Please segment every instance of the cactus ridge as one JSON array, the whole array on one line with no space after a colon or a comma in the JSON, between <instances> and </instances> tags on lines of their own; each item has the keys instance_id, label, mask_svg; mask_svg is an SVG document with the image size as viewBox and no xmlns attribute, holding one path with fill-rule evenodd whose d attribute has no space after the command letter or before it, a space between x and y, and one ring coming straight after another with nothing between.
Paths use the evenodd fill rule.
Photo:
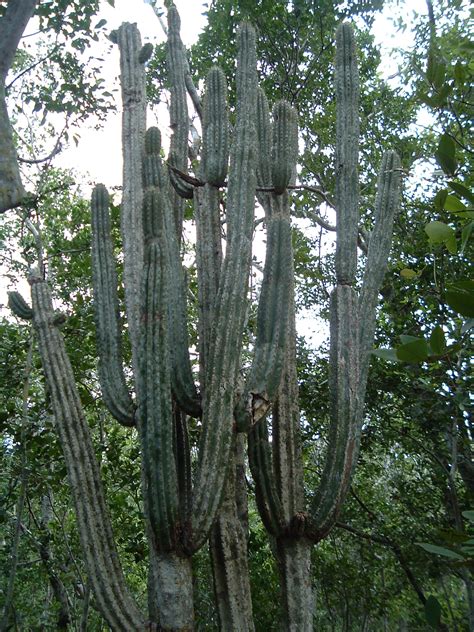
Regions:
<instances>
[{"instance_id":1,"label":"cactus ridge","mask_svg":"<svg viewBox=\"0 0 474 632\"><path fill-rule=\"evenodd\" d=\"M272 183L272 164L271 160L272 132L268 101L264 91L259 87L257 93L257 124L258 146L257 181L259 187L271 187ZM269 194L258 192L260 204L265 205L264 200L269 198Z\"/></svg>"},{"instance_id":2,"label":"cactus ridge","mask_svg":"<svg viewBox=\"0 0 474 632\"><path fill-rule=\"evenodd\" d=\"M296 111L285 101L278 101L273 108L273 124L272 128L273 134L272 153L272 179L273 185L277 194L282 194L285 190L293 176L297 158L298 150L298 124Z\"/></svg>"},{"instance_id":3,"label":"cactus ridge","mask_svg":"<svg viewBox=\"0 0 474 632\"><path fill-rule=\"evenodd\" d=\"M99 352L99 378L105 403L113 416L124 425L134 425L134 405L129 392L123 372L119 310L117 294L117 288L118 282L113 253L109 211L109 195L105 186L98 184L93 191L91 201L92 233L92 255L95 317Z\"/></svg>"},{"instance_id":4,"label":"cactus ridge","mask_svg":"<svg viewBox=\"0 0 474 632\"><path fill-rule=\"evenodd\" d=\"M27 303L20 293L15 291L9 291L8 294L8 304L13 314L22 319L29 320L33 319L33 310Z\"/></svg>"},{"instance_id":5,"label":"cactus ridge","mask_svg":"<svg viewBox=\"0 0 474 632\"><path fill-rule=\"evenodd\" d=\"M229 154L229 124L227 110L227 85L224 73L220 68L214 67L208 73L206 84L206 94L204 104L203 133L202 162L202 174L205 181L214 186L219 187L224 185L227 174Z\"/></svg>"}]
</instances>

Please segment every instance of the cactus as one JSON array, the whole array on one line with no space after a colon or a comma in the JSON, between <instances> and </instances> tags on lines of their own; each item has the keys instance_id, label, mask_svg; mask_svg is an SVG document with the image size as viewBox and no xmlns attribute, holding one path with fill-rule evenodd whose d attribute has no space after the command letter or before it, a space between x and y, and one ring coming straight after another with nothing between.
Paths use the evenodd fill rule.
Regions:
<instances>
[{"instance_id":1,"label":"cactus","mask_svg":"<svg viewBox=\"0 0 474 632\"><path fill-rule=\"evenodd\" d=\"M185 87L195 97L179 32L179 14L169 2L168 63L171 81L171 120L173 132L167 170L161 159L161 135L156 127L144 132L144 62L150 48L142 47L136 27L124 24L113 36L121 51L123 101L124 183L121 218L124 247L124 283L135 400L130 394L123 366L116 272L110 230L109 197L104 185L97 185L91 198L93 270L100 380L105 404L120 423L137 426L142 462L142 487L150 555L150 620L141 614L123 579L114 544L96 460L46 282L34 273L31 278L33 309L15 293L9 297L13 311L24 318L33 318L71 483L85 559L98 606L112 629L127 631L161 628L186 631L193 628L191 555L210 539L221 629L254 630L247 570L242 471L244 438L248 433L249 455L259 511L271 537L281 577L285 629L312 630L311 547L331 530L348 490L357 457L369 358L374 333L377 296L386 264L399 188L399 159L393 151L384 156L378 187L375 218L361 293L356 292L358 216L358 84L354 36L346 23L338 29L336 63L337 126L336 139L336 199L337 213L336 286L331 297L330 397L331 421L328 450L321 480L310 507L305 507L297 398L293 262L288 188L296 173L298 138L296 111L286 102L276 103L271 121L266 95L257 87L255 30L246 23L238 31L236 118L230 155L225 79L221 70L212 68L207 79L203 115L203 143L198 186L193 186L187 176L188 119ZM243 384L239 376L248 297L255 196L265 211L267 250L257 315L257 328L253 361ZM196 264L198 280L199 390L189 355L185 277L179 255L184 199L192 197L196 222ZM201 419L201 436L195 474L192 478L186 415ZM223 186L227 186L226 251L222 254L220 205ZM266 418L272 412L272 442Z\"/></svg>"},{"instance_id":2,"label":"cactus","mask_svg":"<svg viewBox=\"0 0 474 632\"><path fill-rule=\"evenodd\" d=\"M33 319L33 312L31 307L27 303L20 293L15 291L9 291L8 294L8 304L12 312L18 317L22 319L29 320Z\"/></svg>"}]
</instances>

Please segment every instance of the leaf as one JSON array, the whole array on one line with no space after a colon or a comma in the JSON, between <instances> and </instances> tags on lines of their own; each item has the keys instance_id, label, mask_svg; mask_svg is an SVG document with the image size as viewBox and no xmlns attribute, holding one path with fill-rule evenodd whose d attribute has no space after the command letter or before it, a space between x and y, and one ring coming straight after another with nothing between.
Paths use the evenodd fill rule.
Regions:
<instances>
[{"instance_id":1,"label":"leaf","mask_svg":"<svg viewBox=\"0 0 474 632\"><path fill-rule=\"evenodd\" d=\"M460 554L456 552L449 549L428 543L415 543L419 546L428 552L446 557L450 559L459 560L463 561L465 559Z\"/></svg>"},{"instance_id":2,"label":"leaf","mask_svg":"<svg viewBox=\"0 0 474 632\"><path fill-rule=\"evenodd\" d=\"M104 26L107 22L107 20L105 19L101 19L95 26L94 28L97 29L99 29Z\"/></svg>"},{"instance_id":3,"label":"leaf","mask_svg":"<svg viewBox=\"0 0 474 632\"><path fill-rule=\"evenodd\" d=\"M438 146L435 155L438 162L444 172L449 175L453 175L455 173L457 166L455 155L455 144L452 138L447 134L443 134L440 138Z\"/></svg>"},{"instance_id":4,"label":"leaf","mask_svg":"<svg viewBox=\"0 0 474 632\"><path fill-rule=\"evenodd\" d=\"M472 221L464 227L462 231L461 243L461 247L460 252L463 253L466 245L469 240L474 228L474 222Z\"/></svg>"},{"instance_id":5,"label":"leaf","mask_svg":"<svg viewBox=\"0 0 474 632\"><path fill-rule=\"evenodd\" d=\"M448 251L452 254L456 254L458 249L457 246L457 241L454 232L453 233L446 241L445 244Z\"/></svg>"},{"instance_id":6,"label":"leaf","mask_svg":"<svg viewBox=\"0 0 474 632\"><path fill-rule=\"evenodd\" d=\"M448 184L457 194L465 199L474 205L474 193L467 188L467 187L460 183L455 181L450 181Z\"/></svg>"},{"instance_id":7,"label":"leaf","mask_svg":"<svg viewBox=\"0 0 474 632\"><path fill-rule=\"evenodd\" d=\"M400 276L408 280L412 280L418 276L418 273L414 270L407 268L405 268L400 271Z\"/></svg>"},{"instance_id":8,"label":"leaf","mask_svg":"<svg viewBox=\"0 0 474 632\"><path fill-rule=\"evenodd\" d=\"M446 198L448 194L448 193L447 189L442 189L437 192L435 197L433 201L434 207L435 205L436 210L441 211L444 209L444 206Z\"/></svg>"},{"instance_id":9,"label":"leaf","mask_svg":"<svg viewBox=\"0 0 474 632\"><path fill-rule=\"evenodd\" d=\"M461 330L461 334L463 334L470 330L473 326L474 328L474 318L468 318L463 324Z\"/></svg>"},{"instance_id":10,"label":"leaf","mask_svg":"<svg viewBox=\"0 0 474 632\"><path fill-rule=\"evenodd\" d=\"M429 341L432 352L436 355L440 355L444 353L446 349L446 341L443 329L440 325L437 325L431 334Z\"/></svg>"},{"instance_id":11,"label":"leaf","mask_svg":"<svg viewBox=\"0 0 474 632\"><path fill-rule=\"evenodd\" d=\"M447 195L446 200L445 198L444 208L449 211L453 212L466 211L466 206L458 198L453 195Z\"/></svg>"},{"instance_id":12,"label":"leaf","mask_svg":"<svg viewBox=\"0 0 474 632\"><path fill-rule=\"evenodd\" d=\"M462 514L466 519L473 523L474 523L474 510L465 510L467 511L463 511Z\"/></svg>"},{"instance_id":13,"label":"leaf","mask_svg":"<svg viewBox=\"0 0 474 632\"><path fill-rule=\"evenodd\" d=\"M455 283L448 285L446 291L446 301L453 310L462 315L470 318L474 317L474 281L467 279L461 279Z\"/></svg>"},{"instance_id":14,"label":"leaf","mask_svg":"<svg viewBox=\"0 0 474 632\"><path fill-rule=\"evenodd\" d=\"M398 360L396 349L388 348L382 348L378 349L372 350L372 354L384 360L395 362L399 361Z\"/></svg>"},{"instance_id":15,"label":"leaf","mask_svg":"<svg viewBox=\"0 0 474 632\"><path fill-rule=\"evenodd\" d=\"M444 243L448 240L455 234L453 229L449 226L443 222L439 221L433 221L426 225L424 229L431 243L434 244Z\"/></svg>"},{"instance_id":16,"label":"leaf","mask_svg":"<svg viewBox=\"0 0 474 632\"><path fill-rule=\"evenodd\" d=\"M437 56L437 51L431 47L428 54L428 60L426 73L426 77L429 83L433 85L437 88L440 88L444 80L445 75L446 71L446 62L441 57Z\"/></svg>"},{"instance_id":17,"label":"leaf","mask_svg":"<svg viewBox=\"0 0 474 632\"><path fill-rule=\"evenodd\" d=\"M417 339L397 347L397 355L398 359L407 362L414 363L421 362L427 359L429 352L428 343L423 339Z\"/></svg>"},{"instance_id":18,"label":"leaf","mask_svg":"<svg viewBox=\"0 0 474 632\"><path fill-rule=\"evenodd\" d=\"M428 624L432 627L436 629L438 628L441 621L441 617L442 611L441 606L438 600L431 594L427 599L424 605L425 617Z\"/></svg>"},{"instance_id":19,"label":"leaf","mask_svg":"<svg viewBox=\"0 0 474 632\"><path fill-rule=\"evenodd\" d=\"M401 335L400 336L400 340L402 344L407 344L411 342L417 341L420 339L419 338L414 336L403 334Z\"/></svg>"}]
</instances>

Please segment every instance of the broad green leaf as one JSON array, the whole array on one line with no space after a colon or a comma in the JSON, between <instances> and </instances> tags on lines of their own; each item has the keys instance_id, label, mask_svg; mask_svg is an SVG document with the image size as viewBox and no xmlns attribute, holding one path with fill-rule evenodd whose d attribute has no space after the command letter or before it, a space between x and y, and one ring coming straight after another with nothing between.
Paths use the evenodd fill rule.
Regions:
<instances>
[{"instance_id":1,"label":"broad green leaf","mask_svg":"<svg viewBox=\"0 0 474 632\"><path fill-rule=\"evenodd\" d=\"M451 175L455 173L457 165L455 154L455 144L453 139L447 134L443 134L440 138L437 150L435 155L438 162L442 169L447 175Z\"/></svg>"},{"instance_id":2,"label":"broad green leaf","mask_svg":"<svg viewBox=\"0 0 474 632\"><path fill-rule=\"evenodd\" d=\"M469 240L474 228L474 222L472 221L464 227L462 231L461 243L461 247L460 252L463 253L466 245Z\"/></svg>"},{"instance_id":3,"label":"broad green leaf","mask_svg":"<svg viewBox=\"0 0 474 632\"><path fill-rule=\"evenodd\" d=\"M372 354L382 359L389 361L395 362L399 361L396 350L391 348L379 348L381 349L376 349L372 351Z\"/></svg>"},{"instance_id":4,"label":"broad green leaf","mask_svg":"<svg viewBox=\"0 0 474 632\"><path fill-rule=\"evenodd\" d=\"M101 19L95 26L94 28L97 29L99 29L104 26L107 22L107 20L105 19Z\"/></svg>"},{"instance_id":5,"label":"broad green leaf","mask_svg":"<svg viewBox=\"0 0 474 632\"><path fill-rule=\"evenodd\" d=\"M426 225L424 229L429 238L430 242L434 244L444 243L454 235L454 230L449 226L443 222L439 221L433 221Z\"/></svg>"},{"instance_id":6,"label":"broad green leaf","mask_svg":"<svg viewBox=\"0 0 474 632\"><path fill-rule=\"evenodd\" d=\"M462 512L462 515L471 522L474 523L474 510L467 510Z\"/></svg>"},{"instance_id":7,"label":"broad green leaf","mask_svg":"<svg viewBox=\"0 0 474 632\"><path fill-rule=\"evenodd\" d=\"M426 73L426 77L429 83L433 85L439 89L443 83L446 71L446 63L443 58L441 58L435 50L431 48L428 54L428 60Z\"/></svg>"},{"instance_id":8,"label":"broad green leaf","mask_svg":"<svg viewBox=\"0 0 474 632\"><path fill-rule=\"evenodd\" d=\"M447 189L442 189L437 192L433 201L434 207L435 205L436 210L441 211L444 209L444 206L446 198L448 194L448 193Z\"/></svg>"},{"instance_id":9,"label":"broad green leaf","mask_svg":"<svg viewBox=\"0 0 474 632\"><path fill-rule=\"evenodd\" d=\"M454 181L450 181L448 184L457 194L465 199L474 205L474 193L461 183Z\"/></svg>"},{"instance_id":10,"label":"broad green leaf","mask_svg":"<svg viewBox=\"0 0 474 632\"><path fill-rule=\"evenodd\" d=\"M454 231L453 234L446 240L445 244L448 251L452 254L456 254L458 250L457 246L457 242Z\"/></svg>"},{"instance_id":11,"label":"broad green leaf","mask_svg":"<svg viewBox=\"0 0 474 632\"><path fill-rule=\"evenodd\" d=\"M418 273L414 270L407 268L405 268L400 271L400 275L404 278L408 280L411 280L417 277Z\"/></svg>"},{"instance_id":12,"label":"broad green leaf","mask_svg":"<svg viewBox=\"0 0 474 632\"><path fill-rule=\"evenodd\" d=\"M463 85L466 79L467 74L465 66L459 61L457 61L454 67L454 77L458 85Z\"/></svg>"},{"instance_id":13,"label":"broad green leaf","mask_svg":"<svg viewBox=\"0 0 474 632\"><path fill-rule=\"evenodd\" d=\"M474 281L467 279L463 279L461 280L449 285L446 290L446 301L453 310L462 315L470 318L474 317Z\"/></svg>"},{"instance_id":14,"label":"broad green leaf","mask_svg":"<svg viewBox=\"0 0 474 632\"><path fill-rule=\"evenodd\" d=\"M445 336L443 330L441 326L437 325L434 329L430 337L429 341L431 349L435 355L440 355L444 353L446 349L446 341Z\"/></svg>"},{"instance_id":15,"label":"broad green leaf","mask_svg":"<svg viewBox=\"0 0 474 632\"><path fill-rule=\"evenodd\" d=\"M417 339L397 347L397 358L403 361L414 363L421 362L427 359L429 354L429 350L428 343L423 339Z\"/></svg>"},{"instance_id":16,"label":"broad green leaf","mask_svg":"<svg viewBox=\"0 0 474 632\"><path fill-rule=\"evenodd\" d=\"M401 336L400 334L400 339L401 343L405 345L406 344L420 340L418 337L410 335L402 334Z\"/></svg>"},{"instance_id":17,"label":"broad green leaf","mask_svg":"<svg viewBox=\"0 0 474 632\"><path fill-rule=\"evenodd\" d=\"M449 211L453 212L466 211L466 206L458 198L453 195L447 195L446 200L445 198L444 208Z\"/></svg>"},{"instance_id":18,"label":"broad green leaf","mask_svg":"<svg viewBox=\"0 0 474 632\"><path fill-rule=\"evenodd\" d=\"M415 543L419 546L428 552L446 557L450 559L458 560L462 561L464 560L463 556L456 552L446 548L431 544L427 543Z\"/></svg>"},{"instance_id":19,"label":"broad green leaf","mask_svg":"<svg viewBox=\"0 0 474 632\"><path fill-rule=\"evenodd\" d=\"M463 324L461 329L461 333L463 334L470 330L473 326L474 328L474 318L468 318Z\"/></svg>"},{"instance_id":20,"label":"broad green leaf","mask_svg":"<svg viewBox=\"0 0 474 632\"><path fill-rule=\"evenodd\" d=\"M428 624L433 628L437 629L441 621L441 617L442 611L441 606L438 600L431 594L427 599L424 605L425 617Z\"/></svg>"}]
</instances>

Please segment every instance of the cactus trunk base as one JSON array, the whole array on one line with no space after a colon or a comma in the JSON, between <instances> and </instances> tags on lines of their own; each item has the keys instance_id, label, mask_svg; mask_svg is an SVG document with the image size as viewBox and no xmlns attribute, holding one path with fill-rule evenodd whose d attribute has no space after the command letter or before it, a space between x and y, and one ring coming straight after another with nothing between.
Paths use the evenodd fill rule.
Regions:
<instances>
[{"instance_id":1,"label":"cactus trunk base","mask_svg":"<svg viewBox=\"0 0 474 632\"><path fill-rule=\"evenodd\" d=\"M154 592L157 602L156 606L159 613L159 629L168 632L191 632L194 628L193 589L191 558L179 556L173 551L157 554L153 570L153 574L156 584Z\"/></svg>"},{"instance_id":2,"label":"cactus trunk base","mask_svg":"<svg viewBox=\"0 0 474 632\"><path fill-rule=\"evenodd\" d=\"M275 548L278 565L282 595L283 621L282 629L286 632L313 632L314 598L311 581L311 560L312 542L305 538L279 538L276 543Z\"/></svg>"}]
</instances>

